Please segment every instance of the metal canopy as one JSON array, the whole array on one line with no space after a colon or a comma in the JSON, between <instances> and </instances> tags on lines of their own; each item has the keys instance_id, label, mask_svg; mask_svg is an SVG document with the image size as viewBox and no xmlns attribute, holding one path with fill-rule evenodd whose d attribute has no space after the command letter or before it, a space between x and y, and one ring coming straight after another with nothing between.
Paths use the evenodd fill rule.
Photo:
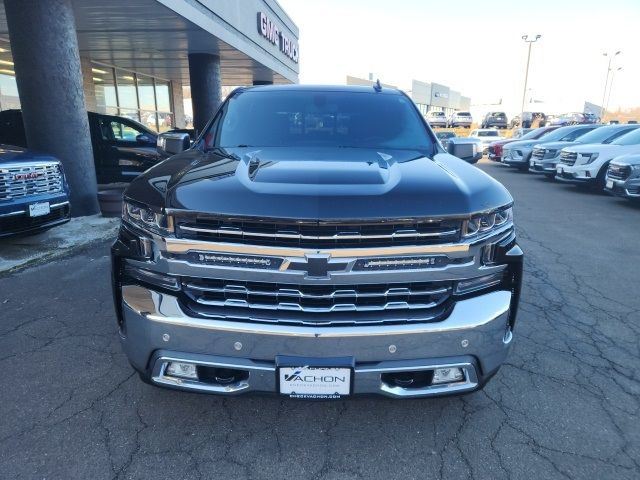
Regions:
<instances>
[{"instance_id":1,"label":"metal canopy","mask_svg":"<svg viewBox=\"0 0 640 480\"><path fill-rule=\"evenodd\" d=\"M73 1L80 51L81 55L102 63L170 80L181 80L185 85L189 85L188 53L199 52L213 53L220 56L223 85L250 85L255 80L271 80L275 83L289 83L297 81L297 72L289 68L281 68L280 72L261 63L216 37L155 0L75 0ZM3 0L0 1L0 47L10 51L9 39ZM0 52L1 59L10 54Z\"/></svg>"}]
</instances>

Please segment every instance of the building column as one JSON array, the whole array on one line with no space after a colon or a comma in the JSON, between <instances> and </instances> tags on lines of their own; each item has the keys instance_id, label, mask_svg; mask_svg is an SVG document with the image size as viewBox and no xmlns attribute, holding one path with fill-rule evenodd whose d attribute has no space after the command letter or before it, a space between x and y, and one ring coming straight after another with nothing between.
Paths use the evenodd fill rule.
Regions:
<instances>
[{"instance_id":1,"label":"building column","mask_svg":"<svg viewBox=\"0 0 640 480\"><path fill-rule=\"evenodd\" d=\"M63 164L71 192L71 210L74 217L99 213L96 178L85 100L74 14L71 0L4 0L4 4L16 75L16 80L21 103L28 148L49 153L59 158Z\"/></svg>"},{"instance_id":2,"label":"building column","mask_svg":"<svg viewBox=\"0 0 640 480\"><path fill-rule=\"evenodd\" d=\"M218 108L221 102L221 88L222 86L220 68L220 58L216 55L204 53L194 53L188 55L191 93L193 109L193 124L197 133L201 132Z\"/></svg>"}]
</instances>

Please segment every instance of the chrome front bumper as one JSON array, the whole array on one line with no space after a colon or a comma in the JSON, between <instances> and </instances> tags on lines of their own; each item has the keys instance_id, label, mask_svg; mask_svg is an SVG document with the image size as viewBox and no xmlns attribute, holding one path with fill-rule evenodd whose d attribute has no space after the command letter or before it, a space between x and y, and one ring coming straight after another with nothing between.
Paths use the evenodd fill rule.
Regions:
<instances>
[{"instance_id":1,"label":"chrome front bumper","mask_svg":"<svg viewBox=\"0 0 640 480\"><path fill-rule=\"evenodd\" d=\"M182 309L176 297L140 286L122 286L122 307L123 321L121 336L123 347L135 369L154 384L187 390L225 394L252 392L277 392L275 356L282 355L312 358L351 356L355 361L353 394L379 394L394 397L418 397L473 391L483 384L505 360L512 340L509 317L512 294L508 291L497 291L457 302L448 318L438 322L414 324L330 327L295 326L241 322L189 317ZM249 378L230 385L213 385L165 376L166 362L180 360L247 371ZM458 383L430 386L419 389L405 388L383 382L381 373L423 370L457 365L464 373L464 379Z\"/></svg>"}]
</instances>

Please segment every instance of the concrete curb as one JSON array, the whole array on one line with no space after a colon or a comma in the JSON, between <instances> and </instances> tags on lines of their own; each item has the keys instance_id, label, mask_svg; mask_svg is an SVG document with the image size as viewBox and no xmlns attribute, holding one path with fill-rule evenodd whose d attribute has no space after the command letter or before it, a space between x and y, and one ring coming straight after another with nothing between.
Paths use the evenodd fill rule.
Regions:
<instances>
[{"instance_id":1,"label":"concrete curb","mask_svg":"<svg viewBox=\"0 0 640 480\"><path fill-rule=\"evenodd\" d=\"M120 222L120 218L106 218L99 215L73 218L67 223L36 235L21 237L12 237L0 240L0 274L37 264L41 264L69 253L92 243L116 238Z\"/></svg>"}]
</instances>

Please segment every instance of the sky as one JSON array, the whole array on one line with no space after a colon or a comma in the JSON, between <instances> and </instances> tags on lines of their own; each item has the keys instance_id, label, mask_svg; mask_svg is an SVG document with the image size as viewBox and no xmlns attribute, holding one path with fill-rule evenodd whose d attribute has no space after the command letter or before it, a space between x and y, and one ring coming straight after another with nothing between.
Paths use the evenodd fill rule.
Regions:
<instances>
[{"instance_id":1,"label":"sky","mask_svg":"<svg viewBox=\"0 0 640 480\"><path fill-rule=\"evenodd\" d=\"M503 109L510 114L519 112L522 100L528 46L521 37L543 35L532 47L527 97L540 101L552 113L581 109L585 100L601 105L609 60L602 53L621 51L612 64L615 71L608 109L640 107L640 0L481 0L277 0L300 29L300 83L345 84L347 75L367 78L370 72L382 81L409 91L412 79L443 84L472 98L472 104L493 104L502 100Z\"/></svg>"}]
</instances>

